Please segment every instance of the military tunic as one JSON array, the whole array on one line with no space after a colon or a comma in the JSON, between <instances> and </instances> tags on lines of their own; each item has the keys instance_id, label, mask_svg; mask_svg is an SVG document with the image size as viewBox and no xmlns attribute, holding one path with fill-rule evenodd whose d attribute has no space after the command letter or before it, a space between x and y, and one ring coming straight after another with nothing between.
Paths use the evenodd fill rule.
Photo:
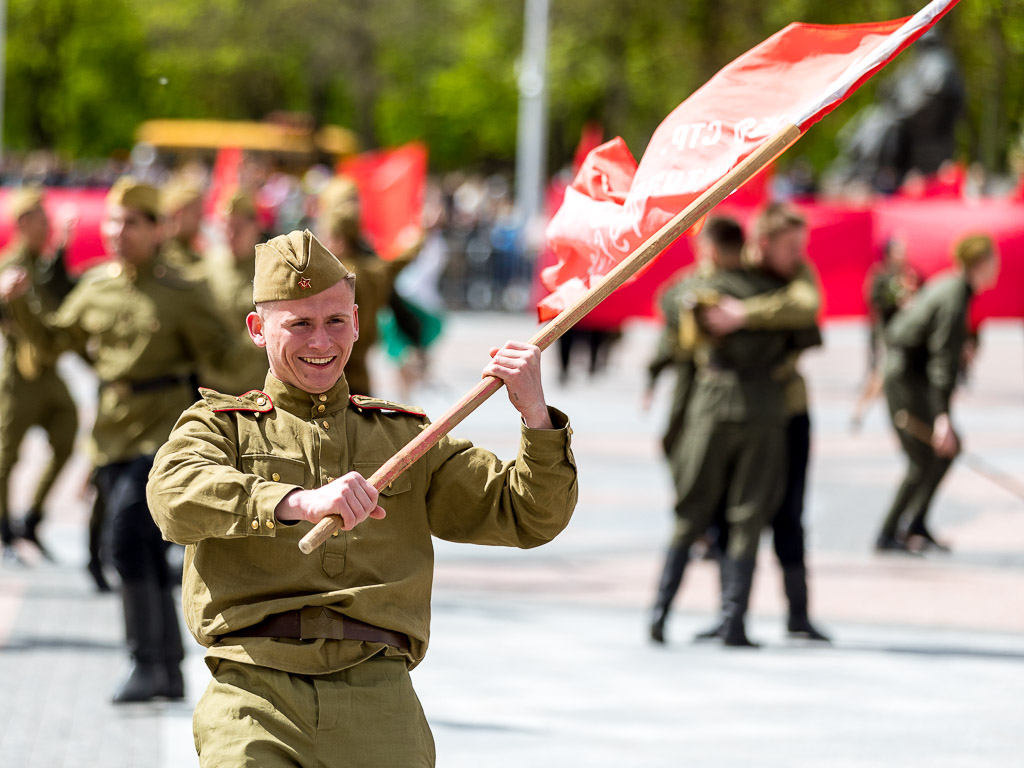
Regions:
<instances>
[{"instance_id":1,"label":"military tunic","mask_svg":"<svg viewBox=\"0 0 1024 768\"><path fill-rule=\"evenodd\" d=\"M172 270L189 278L198 278L202 273L204 260L202 254L188 244L182 242L176 238L167 238L161 247L157 258Z\"/></svg>"},{"instance_id":2,"label":"military tunic","mask_svg":"<svg viewBox=\"0 0 1024 768\"><path fill-rule=\"evenodd\" d=\"M252 293L255 264L254 259L236 260L228 249L210 253L203 264L202 280L206 283L226 327L236 339L236 344L244 351L240 353L236 366L229 371L205 365L200 371L200 381L202 385L222 392L237 394L260 388L263 384L268 367L267 351L253 343L247 329L246 318L254 309Z\"/></svg>"},{"instance_id":3,"label":"military tunic","mask_svg":"<svg viewBox=\"0 0 1024 768\"><path fill-rule=\"evenodd\" d=\"M683 329L686 325L688 308L686 304L687 297L694 285L698 272L696 267L689 270L666 290L660 301L660 307L666 323L659 340L655 355L648 366L649 378L649 388L653 388L655 382L662 371L669 369L675 372L676 378L668 421L662 439L662 446L666 456L671 456L675 445L681 435L696 367L694 362L692 345L683 337Z\"/></svg>"},{"instance_id":4,"label":"military tunic","mask_svg":"<svg viewBox=\"0 0 1024 768\"><path fill-rule=\"evenodd\" d=\"M181 412L196 400L195 376L198 365L233 367L239 355L238 348L228 336L205 287L182 279L157 260L134 267L114 260L88 270L58 309L42 322L31 313L22 298L11 303L21 324L41 346L77 352L93 367L101 383L91 445L93 460L99 466L154 454L166 438Z\"/></svg>"},{"instance_id":5,"label":"military tunic","mask_svg":"<svg viewBox=\"0 0 1024 768\"><path fill-rule=\"evenodd\" d=\"M30 426L39 425L46 431L53 453L37 483L30 509L41 514L43 503L60 471L72 453L78 425L76 406L56 367L58 354L47 345L34 344L14 317L10 307L0 305L0 329L4 337L4 350L0 368L0 525L5 531L4 542L9 539L9 481L23 439ZM25 269L30 281L28 300L35 313L53 311L73 285L64 268L63 254L59 252L53 260L44 262L39 256L29 253L24 245L14 245L0 257L0 271L14 267Z\"/></svg>"},{"instance_id":6,"label":"military tunic","mask_svg":"<svg viewBox=\"0 0 1024 768\"><path fill-rule=\"evenodd\" d=\"M778 478L784 467L785 382L779 374L788 355L797 347L793 332L743 329L718 339L705 341L695 354L698 364L682 436L671 459L676 468L677 518L674 545L688 548L710 523L721 499L727 497L727 515L732 531L729 542L729 555L738 561L753 558L761 528L774 512L783 491ZM783 280L760 270L720 270L699 282L704 288L744 299L786 286Z\"/></svg>"},{"instance_id":7,"label":"military tunic","mask_svg":"<svg viewBox=\"0 0 1024 768\"><path fill-rule=\"evenodd\" d=\"M952 463L951 459L938 457L930 445L897 426L895 416L903 410L930 429L937 415L948 413L968 332L968 311L974 291L961 273L933 279L902 309L892 318L886 330L887 354L884 382L884 390L895 430L908 460L907 472L883 523L882 535L888 537L903 533L921 534L933 495Z\"/></svg>"},{"instance_id":8,"label":"military tunic","mask_svg":"<svg viewBox=\"0 0 1024 768\"><path fill-rule=\"evenodd\" d=\"M320 487L353 470L368 477L428 424L422 413L351 395L344 377L327 393L310 395L268 375L264 392L237 398L206 392L205 399L186 411L156 458L147 491L152 511L166 538L187 545L184 584L185 613L190 630L212 658L227 659L299 674L326 674L350 667L381 651L381 644L327 639L295 643L271 638L221 637L257 623L269 615L312 606L324 606L345 616L408 635L409 651L384 646L386 655L403 657L411 668L423 658L429 637L429 611L433 565L432 535L452 541L531 548L549 541L567 524L577 499L576 473L565 416L552 410L556 430L523 429L519 456L507 463L463 440L446 437L381 493L380 504L388 513L384 520L368 520L349 532L340 532L311 555L302 554L296 544L312 527L307 523L286 525L275 520L275 508L292 489Z\"/></svg>"},{"instance_id":9,"label":"military tunic","mask_svg":"<svg viewBox=\"0 0 1024 768\"><path fill-rule=\"evenodd\" d=\"M411 252L391 261L382 260L364 244L355 245L353 255L343 254L341 260L349 270L356 274L355 302L358 306L359 322L359 336L354 345L345 370L352 392L358 394L372 394L372 389L368 366L369 352L377 342L379 336L377 315L379 310L388 305L397 276L416 254Z\"/></svg>"}]
</instances>

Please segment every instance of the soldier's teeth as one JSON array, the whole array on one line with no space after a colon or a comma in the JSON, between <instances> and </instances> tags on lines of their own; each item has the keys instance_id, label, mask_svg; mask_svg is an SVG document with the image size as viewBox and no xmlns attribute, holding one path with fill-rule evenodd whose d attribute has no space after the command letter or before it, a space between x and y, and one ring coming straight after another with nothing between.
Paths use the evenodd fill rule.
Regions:
<instances>
[{"instance_id":1,"label":"soldier's teeth","mask_svg":"<svg viewBox=\"0 0 1024 768\"><path fill-rule=\"evenodd\" d=\"M301 358L306 362L313 364L319 365L323 365L328 363L334 358L329 357L327 358Z\"/></svg>"}]
</instances>

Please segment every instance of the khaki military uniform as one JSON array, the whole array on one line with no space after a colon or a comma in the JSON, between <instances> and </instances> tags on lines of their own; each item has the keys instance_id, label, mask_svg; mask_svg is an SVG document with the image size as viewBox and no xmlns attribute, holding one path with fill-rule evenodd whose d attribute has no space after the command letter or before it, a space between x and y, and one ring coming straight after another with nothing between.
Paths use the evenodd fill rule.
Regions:
<instances>
[{"instance_id":1,"label":"khaki military uniform","mask_svg":"<svg viewBox=\"0 0 1024 768\"><path fill-rule=\"evenodd\" d=\"M182 242L175 238L168 238L161 246L158 259L173 271L190 279L200 279L205 272L203 256L189 244Z\"/></svg>"},{"instance_id":2,"label":"khaki military uniform","mask_svg":"<svg viewBox=\"0 0 1024 768\"><path fill-rule=\"evenodd\" d=\"M44 501L60 471L72 453L78 424L76 407L56 367L58 354L47 344L34 344L14 317L10 307L0 305L0 330L4 337L3 359L0 363L0 539L5 545L10 543L9 481L23 440L29 428L38 425L46 431L52 454L37 483L27 518L33 526L41 519ZM35 313L53 311L73 285L64 271L62 253L50 262L42 262L38 254L30 254L24 246L15 245L0 256L0 271L19 266L28 274L31 285L27 301Z\"/></svg>"},{"instance_id":3,"label":"khaki military uniform","mask_svg":"<svg viewBox=\"0 0 1024 768\"><path fill-rule=\"evenodd\" d=\"M175 580L167 567L164 543L146 507L145 484L154 454L165 441L181 412L197 399L196 371L199 364L232 366L235 354L205 287L181 279L156 259L136 267L115 260L88 271L58 309L43 322L29 311L23 298L11 303L23 327L42 342L79 353L92 366L100 380L97 410L90 446L96 468L95 481L106 510L111 543L111 557L121 579L128 645L136 664L159 669L169 683L157 693L179 699L183 695L179 665L184 655L172 592Z\"/></svg>"},{"instance_id":4,"label":"khaki military uniform","mask_svg":"<svg viewBox=\"0 0 1024 768\"><path fill-rule=\"evenodd\" d=\"M811 426L807 385L798 367L800 354L806 349L822 344L821 332L816 323L821 304L818 275L810 262L804 261L796 275L782 290L750 297L744 301L747 328L758 330L791 330L795 332L795 347L778 373L785 382L785 479L784 492L776 510L770 517L773 547L782 570L784 591L789 607L787 622L789 631L820 640L828 639L810 624L808 613L808 580L806 566L805 532L803 518L811 440Z\"/></svg>"},{"instance_id":5,"label":"khaki military uniform","mask_svg":"<svg viewBox=\"0 0 1024 768\"><path fill-rule=\"evenodd\" d=\"M683 429L669 456L676 488L676 525L659 584L652 620L652 637L661 638L669 608L683 577L690 547L724 507L725 519L720 525L728 532L723 569L723 605L722 636L732 644L747 643L743 628L760 532L774 513L784 490L780 478L785 469L786 380L790 374L785 361L806 341L795 331L744 329L717 339L699 333L693 355L696 368L687 401ZM786 281L760 269L719 270L693 279L686 288L691 293L723 294L747 300L786 288Z\"/></svg>"},{"instance_id":6,"label":"khaki military uniform","mask_svg":"<svg viewBox=\"0 0 1024 768\"><path fill-rule=\"evenodd\" d=\"M356 275L355 301L358 306L359 324L359 336L352 349L351 356L345 368L352 392L360 394L372 394L372 388L368 366L368 354L379 338L377 312L389 304L396 279L401 270L415 257L414 251L390 261L382 259L361 243L355 247L353 256L343 255L341 260L349 270Z\"/></svg>"},{"instance_id":7,"label":"khaki military uniform","mask_svg":"<svg viewBox=\"0 0 1024 768\"><path fill-rule=\"evenodd\" d=\"M908 460L907 471L883 523L881 536L891 538L906 534L919 535L926 533L925 521L933 496L952 463L952 459L939 457L929 444L897 425L896 415L904 411L929 429L938 415L948 413L968 332L968 311L974 291L962 275L937 278L926 284L913 300L893 317L886 330L887 354L884 382L884 390L895 430Z\"/></svg>"},{"instance_id":8,"label":"khaki military uniform","mask_svg":"<svg viewBox=\"0 0 1024 768\"><path fill-rule=\"evenodd\" d=\"M226 250L211 253L204 261L202 278L207 285L225 325L233 335L240 350L236 366L231 370L203 365L199 373L201 385L223 392L239 394L262 387L268 367L267 351L253 343L247 330L246 317L254 310L252 288L255 266L253 259L238 261Z\"/></svg>"},{"instance_id":9,"label":"khaki military uniform","mask_svg":"<svg viewBox=\"0 0 1024 768\"><path fill-rule=\"evenodd\" d=\"M655 381L666 370L672 370L676 376L668 421L662 439L662 446L666 456L671 456L682 431L696 367L693 357L693 348L695 339L687 338L693 331L688 326L692 308L688 305L689 297L700 276L709 273L695 266L688 270L665 291L660 301L660 306L665 322L654 356L648 365L649 389L653 389Z\"/></svg>"},{"instance_id":10,"label":"khaki military uniform","mask_svg":"<svg viewBox=\"0 0 1024 768\"><path fill-rule=\"evenodd\" d=\"M185 412L156 459L147 491L153 515L168 539L187 545L184 584L185 613L191 632L206 649L214 680L196 711L197 745L203 766L238 764L232 743L245 743L247 752L259 765L285 765L296 744L288 735L296 722L315 727L315 754L345 766L433 765L433 748L404 671L421 662L428 644L433 558L431 539L533 548L548 541L566 526L577 500L576 473L565 416L552 409L553 430L523 429L518 459L507 463L464 440L446 437L380 493L386 519L368 519L350 532L339 532L311 555L303 555L296 545L311 527L308 523L284 524L275 519L276 507L291 490L320 487L353 470L368 477L428 424L421 411L351 394L344 378L325 394L308 394L267 375L265 391L235 398L204 390L204 399ZM337 625L351 619L405 637L405 644L348 639L345 630L335 634L314 631L306 641L246 635L245 630L292 611L315 612L317 622ZM352 676L383 681L383 703L363 712L365 702L348 691L339 701L338 685ZM240 723L232 715L242 701L235 696L225 712L232 685L254 691L271 702ZM329 699L331 715L316 714L315 704L321 694ZM397 712L376 732L377 716L393 704ZM310 731L295 736L308 743Z\"/></svg>"}]
</instances>

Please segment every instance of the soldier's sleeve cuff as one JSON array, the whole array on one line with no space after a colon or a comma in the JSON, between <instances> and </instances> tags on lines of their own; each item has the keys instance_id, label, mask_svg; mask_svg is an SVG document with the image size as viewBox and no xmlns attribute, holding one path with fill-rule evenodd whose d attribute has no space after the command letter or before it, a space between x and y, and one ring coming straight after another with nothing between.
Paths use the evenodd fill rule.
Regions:
<instances>
[{"instance_id":1,"label":"soldier's sleeve cuff","mask_svg":"<svg viewBox=\"0 0 1024 768\"><path fill-rule=\"evenodd\" d=\"M282 500L290 493L295 490L301 490L300 486L268 481L256 484L251 493L247 511L248 534L258 536L276 536L276 527L282 524L275 518L275 510Z\"/></svg>"},{"instance_id":2,"label":"soldier's sleeve cuff","mask_svg":"<svg viewBox=\"0 0 1024 768\"><path fill-rule=\"evenodd\" d=\"M535 429L522 425L521 430L524 453L534 458L543 458L564 455L572 434L572 430L567 415L549 405L548 413L554 428L548 429Z\"/></svg>"}]
</instances>

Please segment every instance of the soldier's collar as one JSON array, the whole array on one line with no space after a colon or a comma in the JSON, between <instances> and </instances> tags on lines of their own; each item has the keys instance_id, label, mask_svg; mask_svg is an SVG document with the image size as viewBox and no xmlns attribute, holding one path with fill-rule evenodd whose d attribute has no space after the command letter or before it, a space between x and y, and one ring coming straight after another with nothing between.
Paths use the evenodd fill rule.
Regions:
<instances>
[{"instance_id":1,"label":"soldier's collar","mask_svg":"<svg viewBox=\"0 0 1024 768\"><path fill-rule=\"evenodd\" d=\"M268 373L263 391L270 396L276 407L303 418L313 418L342 410L349 405L349 386L344 376L329 390L323 393L310 393L285 383Z\"/></svg>"}]
</instances>

